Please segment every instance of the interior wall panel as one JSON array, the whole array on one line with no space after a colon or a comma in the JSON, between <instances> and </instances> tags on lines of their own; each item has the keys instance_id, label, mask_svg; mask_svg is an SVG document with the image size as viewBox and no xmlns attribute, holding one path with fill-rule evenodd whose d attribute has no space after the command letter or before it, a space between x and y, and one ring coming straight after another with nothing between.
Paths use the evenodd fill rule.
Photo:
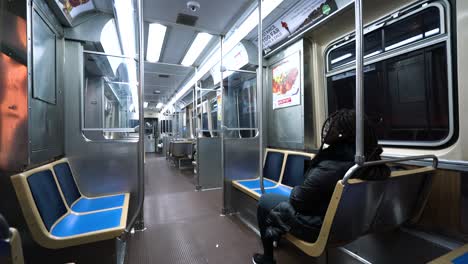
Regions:
<instances>
[{"instance_id":1,"label":"interior wall panel","mask_svg":"<svg viewBox=\"0 0 468 264\"><path fill-rule=\"evenodd\" d=\"M122 192L131 192L129 215L132 215L136 208L137 172L137 142L125 141L91 141L86 139L83 135L81 129L81 93L84 84L83 77L83 46L78 42L66 41L65 46L65 70L65 80L67 84L65 88L65 154L70 159L71 165L77 178L78 185L83 193L89 196Z\"/></svg>"}]
</instances>

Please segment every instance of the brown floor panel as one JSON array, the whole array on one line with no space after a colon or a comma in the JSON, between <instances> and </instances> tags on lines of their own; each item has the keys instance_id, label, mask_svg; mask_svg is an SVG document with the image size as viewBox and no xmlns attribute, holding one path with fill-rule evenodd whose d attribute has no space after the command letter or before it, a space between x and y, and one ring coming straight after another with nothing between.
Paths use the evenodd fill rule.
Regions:
<instances>
[{"instance_id":1,"label":"brown floor panel","mask_svg":"<svg viewBox=\"0 0 468 264\"><path fill-rule=\"evenodd\" d=\"M181 171L169 165L163 156L147 156L146 173L145 224L148 230L134 235L129 239L127 257L127 263L132 264L160 263L169 264L230 263L234 264L243 263L251 263L252 253L261 251L259 237L236 217L220 216L222 197L221 190L201 192L195 192L194 177L189 171ZM314 263L314 259L309 258L289 243L282 243L280 248L276 253L278 263Z\"/></svg>"}]
</instances>

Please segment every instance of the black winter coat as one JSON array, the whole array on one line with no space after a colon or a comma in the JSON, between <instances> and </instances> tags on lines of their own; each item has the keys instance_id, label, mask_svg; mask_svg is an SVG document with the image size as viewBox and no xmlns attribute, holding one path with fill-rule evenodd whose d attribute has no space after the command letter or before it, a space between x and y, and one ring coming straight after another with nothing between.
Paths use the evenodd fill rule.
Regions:
<instances>
[{"instance_id":1,"label":"black winter coat","mask_svg":"<svg viewBox=\"0 0 468 264\"><path fill-rule=\"evenodd\" d=\"M328 148L324 150L311 161L305 175L305 180L302 185L294 187L290 196L289 202L282 202L272 209L266 220L268 226L265 233L268 238L277 241L283 235L289 232L298 237L304 240L312 242L316 240L336 184L339 180L343 178L348 169L354 165L354 160L355 150L354 145L346 144L339 144ZM369 180L386 179L390 174L389 168L384 166L371 170L361 171L357 173L357 177ZM369 178L361 177L358 175L373 175Z\"/></svg>"}]
</instances>

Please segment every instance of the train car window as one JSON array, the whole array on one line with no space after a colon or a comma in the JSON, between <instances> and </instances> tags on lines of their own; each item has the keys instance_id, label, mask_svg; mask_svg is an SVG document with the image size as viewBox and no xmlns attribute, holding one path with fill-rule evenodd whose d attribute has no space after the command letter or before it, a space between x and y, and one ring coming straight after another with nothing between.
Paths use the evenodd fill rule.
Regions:
<instances>
[{"instance_id":1,"label":"train car window","mask_svg":"<svg viewBox=\"0 0 468 264\"><path fill-rule=\"evenodd\" d=\"M119 138L137 138L138 124L137 74L137 66L135 60L112 56L84 52L85 72L85 78L84 87L82 91L82 129L88 137L96 140L100 139L98 134L103 133L104 139L112 132L112 139ZM116 69L111 65L119 65Z\"/></svg>"},{"instance_id":2,"label":"train car window","mask_svg":"<svg viewBox=\"0 0 468 264\"><path fill-rule=\"evenodd\" d=\"M343 65L349 64L355 61L355 44L354 39L352 41L337 48L330 51L328 58L328 65L329 69L334 69L339 67ZM364 40L364 54L365 58L371 57L382 53L383 49L382 34L383 30L376 30L372 32L365 35Z\"/></svg>"},{"instance_id":3,"label":"train car window","mask_svg":"<svg viewBox=\"0 0 468 264\"><path fill-rule=\"evenodd\" d=\"M225 103L224 110L225 125L234 130L229 130L226 134L230 137L236 137L247 138L256 136L257 121L256 96L256 74L248 73L241 73L235 72L229 76L225 82L226 98L223 98Z\"/></svg>"},{"instance_id":4,"label":"train car window","mask_svg":"<svg viewBox=\"0 0 468 264\"><path fill-rule=\"evenodd\" d=\"M423 11L391 24L385 28L385 49L386 51L394 49L438 34L440 33L440 16L438 8L432 7Z\"/></svg>"},{"instance_id":5,"label":"train car window","mask_svg":"<svg viewBox=\"0 0 468 264\"><path fill-rule=\"evenodd\" d=\"M202 128L203 130L207 130L209 129L208 124L208 115L207 113L203 113L202 116L203 123L202 124Z\"/></svg>"},{"instance_id":6,"label":"train car window","mask_svg":"<svg viewBox=\"0 0 468 264\"><path fill-rule=\"evenodd\" d=\"M389 51L412 44L412 43L442 34L441 25L441 18L439 9L435 7L430 7L420 12L399 20L386 22L388 24L374 25L377 28L364 35L364 58L369 58L381 54L385 51ZM345 65L351 65L355 60L355 41L354 38L337 45L329 49L329 53L327 57L328 65L328 70L333 70Z\"/></svg>"},{"instance_id":7,"label":"train car window","mask_svg":"<svg viewBox=\"0 0 468 264\"><path fill-rule=\"evenodd\" d=\"M213 130L218 130L218 108L217 97L215 97L210 100L211 108L211 118L213 123L212 126Z\"/></svg>"},{"instance_id":8,"label":"train car window","mask_svg":"<svg viewBox=\"0 0 468 264\"><path fill-rule=\"evenodd\" d=\"M450 49L447 38L440 34L443 30L440 9L432 6L406 16L394 22L389 22L366 36L366 54L383 55L375 58L373 63L367 63L364 68L365 110L367 115L377 126L378 135L384 145L428 146L433 147L442 145L449 140L453 129L451 110L453 106L450 94L452 87L449 77L451 73ZM329 70L327 74L327 86L328 108L329 113L344 108L355 108L355 71L353 62L354 58L346 58L344 63L336 62L336 58L347 52L353 52L354 42L337 47L333 45L328 53ZM409 49L405 52L404 47L420 40L418 48ZM437 41L424 40L437 35ZM366 55L365 62L370 57ZM393 52L399 48L400 52ZM350 63L347 68L345 63Z\"/></svg>"}]
</instances>

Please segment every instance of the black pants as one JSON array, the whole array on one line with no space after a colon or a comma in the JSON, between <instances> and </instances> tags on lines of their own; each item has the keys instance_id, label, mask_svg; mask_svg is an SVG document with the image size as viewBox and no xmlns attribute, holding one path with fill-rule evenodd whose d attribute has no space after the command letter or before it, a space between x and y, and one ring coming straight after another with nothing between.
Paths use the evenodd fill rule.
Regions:
<instances>
[{"instance_id":1,"label":"black pants","mask_svg":"<svg viewBox=\"0 0 468 264\"><path fill-rule=\"evenodd\" d=\"M280 203L285 201L289 201L289 197L281 195L275 194L264 194L260 199L258 204L257 213L258 226L259 226L262 242L264 250L264 255L267 257L273 258L273 241L269 239L265 238L265 233L267 226L266 221L267 217L271 210L275 207Z\"/></svg>"}]
</instances>

